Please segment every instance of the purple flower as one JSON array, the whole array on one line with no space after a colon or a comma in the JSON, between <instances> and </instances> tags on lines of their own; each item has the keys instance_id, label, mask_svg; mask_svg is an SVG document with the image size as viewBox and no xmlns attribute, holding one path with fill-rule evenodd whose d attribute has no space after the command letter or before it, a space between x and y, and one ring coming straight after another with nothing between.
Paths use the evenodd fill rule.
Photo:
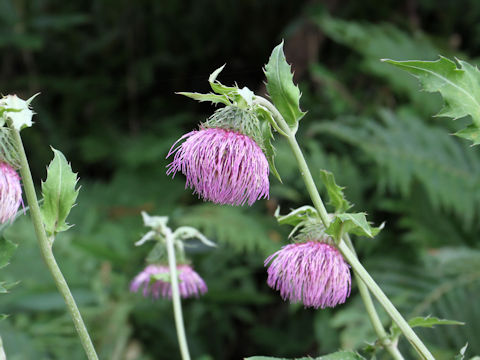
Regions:
<instances>
[{"instance_id":1,"label":"purple flower","mask_svg":"<svg viewBox=\"0 0 480 360\"><path fill-rule=\"evenodd\" d=\"M172 147L167 156L168 157L174 154L174 159L168 166L167 175L174 174L180 171L186 176L186 187L194 188L194 192L204 199L220 204L241 205L247 203L251 206L256 200L269 197L269 164L262 150L256 142L246 135L230 130L219 128L203 128L197 131L190 132L181 137ZM176 147L180 140L185 141Z\"/></svg>"},{"instance_id":2,"label":"purple flower","mask_svg":"<svg viewBox=\"0 0 480 360\"><path fill-rule=\"evenodd\" d=\"M22 191L20 182L20 178L16 171L8 164L4 162L0 162L0 223L4 223L10 220L12 221L14 218L22 201Z\"/></svg>"},{"instance_id":3,"label":"purple flower","mask_svg":"<svg viewBox=\"0 0 480 360\"><path fill-rule=\"evenodd\" d=\"M148 265L145 269L134 278L130 286L130 291L136 292L143 286L143 296L147 297L151 294L152 298L159 298L160 296L171 299L172 295L171 283L167 280L170 274L169 267L165 265ZM179 287L180 295L185 298L202 295L207 292L207 287L203 279L188 265L185 264L181 265L177 265L178 276L179 280ZM165 280L157 279L163 277L161 275L165 276Z\"/></svg>"},{"instance_id":4,"label":"purple flower","mask_svg":"<svg viewBox=\"0 0 480 360\"><path fill-rule=\"evenodd\" d=\"M302 302L304 306L317 308L334 307L338 304L344 303L346 299L350 294L351 284L351 277L349 267L338 250L332 245L316 241L310 241L302 243L296 243L287 245L266 259L265 266L271 263L267 271L268 275L267 284L274 289L279 291L284 300L288 299L293 303Z\"/></svg>"}]
</instances>

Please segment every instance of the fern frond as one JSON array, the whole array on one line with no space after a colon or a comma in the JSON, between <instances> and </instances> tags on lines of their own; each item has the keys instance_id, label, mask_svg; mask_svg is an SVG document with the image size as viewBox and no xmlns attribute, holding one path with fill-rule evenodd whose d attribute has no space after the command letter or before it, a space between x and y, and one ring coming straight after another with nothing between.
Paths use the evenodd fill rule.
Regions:
<instances>
[{"instance_id":1,"label":"fern frond","mask_svg":"<svg viewBox=\"0 0 480 360\"><path fill-rule=\"evenodd\" d=\"M273 220L269 217L256 216L256 217L246 214L241 208L231 207L222 207L210 204L205 204L188 208L184 214L176 220L178 224L192 226L199 229L210 239L222 244L226 244L234 250L238 252L255 252L260 251L266 255L278 249L280 246L281 235L270 230L274 225Z\"/></svg>"},{"instance_id":2,"label":"fern frond","mask_svg":"<svg viewBox=\"0 0 480 360\"><path fill-rule=\"evenodd\" d=\"M414 180L419 181L424 187L435 210L444 209L452 211L467 224L471 224L480 207L480 159L475 151L461 144L446 133L445 129L424 123L410 112L401 110L396 114L388 110L381 110L380 115L381 123L370 119L349 118L315 125L315 130L324 133L329 133L359 148L380 167L379 187L399 191L405 196L410 194L412 184Z\"/></svg>"}]
</instances>

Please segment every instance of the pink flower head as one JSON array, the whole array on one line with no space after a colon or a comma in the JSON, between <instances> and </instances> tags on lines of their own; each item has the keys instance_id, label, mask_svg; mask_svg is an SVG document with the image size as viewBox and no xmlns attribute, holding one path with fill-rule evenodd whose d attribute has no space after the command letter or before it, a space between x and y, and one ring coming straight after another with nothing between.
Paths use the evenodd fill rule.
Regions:
<instances>
[{"instance_id":1,"label":"pink flower head","mask_svg":"<svg viewBox=\"0 0 480 360\"><path fill-rule=\"evenodd\" d=\"M8 164L4 162L0 162L0 223L4 223L10 220L13 220L22 201L22 191L20 182L20 178L16 171Z\"/></svg>"},{"instance_id":2,"label":"pink flower head","mask_svg":"<svg viewBox=\"0 0 480 360\"><path fill-rule=\"evenodd\" d=\"M220 128L203 128L197 131L191 131L180 138L172 147L167 156L174 155L174 159L168 166L167 175L174 174L180 171L186 176L186 187L194 188L194 192L204 199L220 204L241 205L247 203L251 206L256 200L269 197L269 164L262 150L257 143L248 136L232 130L227 130ZM185 138L185 141L176 147L177 143Z\"/></svg>"},{"instance_id":3,"label":"pink flower head","mask_svg":"<svg viewBox=\"0 0 480 360\"><path fill-rule=\"evenodd\" d=\"M338 304L342 304L350 294L351 286L351 277L349 267L338 250L332 245L316 241L308 241L303 243L296 243L287 245L266 259L265 266L271 263L267 271L268 275L267 284L272 288L279 291L284 300L288 299L293 303L302 302L304 306L317 308L334 307Z\"/></svg>"},{"instance_id":4,"label":"pink flower head","mask_svg":"<svg viewBox=\"0 0 480 360\"><path fill-rule=\"evenodd\" d=\"M147 297L150 293L153 298L159 298L160 296L171 299L172 295L171 283L168 281L158 280L151 276L162 275L162 274L167 276L170 274L169 267L165 265L148 265L144 270L135 277L131 283L130 288L131 292L136 292L143 286L143 296ZM179 289L181 297L186 298L194 296L197 297L207 292L207 287L203 279L193 270L191 266L185 264L183 265L177 265L178 276L179 280Z\"/></svg>"}]
</instances>

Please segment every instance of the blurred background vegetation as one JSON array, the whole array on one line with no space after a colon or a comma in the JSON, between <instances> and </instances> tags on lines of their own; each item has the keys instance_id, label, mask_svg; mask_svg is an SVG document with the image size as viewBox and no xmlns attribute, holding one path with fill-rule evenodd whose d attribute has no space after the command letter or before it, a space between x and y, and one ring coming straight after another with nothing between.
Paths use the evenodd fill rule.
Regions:
<instances>
[{"instance_id":1,"label":"blurred background vegetation","mask_svg":"<svg viewBox=\"0 0 480 360\"><path fill-rule=\"evenodd\" d=\"M153 301L128 292L129 281L143 268L148 246L137 248L132 245L144 232L139 211L171 216L171 225L195 225L220 245L216 250L193 247L190 254L197 270L208 284L209 292L200 299L183 301L191 352L195 359L237 359L257 354L287 357L316 356L342 348L362 350L375 337L355 287L347 303L334 309L314 311L285 303L267 286L263 258L287 243L289 229L279 227L271 216L279 204L284 212L309 201L286 144L277 140L278 166L284 185L272 178L271 198L248 208L221 207L201 202L186 189L181 175L172 180L165 175L166 152L181 134L192 129L212 112L213 108L173 94L177 91L207 91L209 73L227 62L219 80L264 92L262 68L274 46L284 37L287 60L292 64L303 94L301 107L308 111L298 135L318 182L320 168L333 171L357 211L365 210L376 224L386 221L386 229L375 239L355 239L362 260L405 316L430 315L467 322L465 326L428 329L420 333L439 359L451 359L468 340L468 354L480 354L480 251L478 242L480 210L480 150L451 135L460 123L432 116L441 109L441 96L419 92L419 85L409 75L380 62L379 58L435 60L439 54L478 63L480 48L480 2L475 0L329 1L135 0L54 1L0 0L0 81L2 94L16 93L23 98L42 92L34 101L36 126L22 132L37 183L45 177L45 168L52 156L49 145L62 150L80 175L82 190L69 221L77 226L57 239L54 250L87 321L102 359L179 359L170 301ZM0 270L0 279L20 282L0 298L0 312L11 315L0 323L0 332L9 359L81 359L85 358L62 301L40 257L29 219L23 216L1 235L19 245L10 265ZM415 358L406 343L400 343L408 358Z\"/></svg>"}]
</instances>

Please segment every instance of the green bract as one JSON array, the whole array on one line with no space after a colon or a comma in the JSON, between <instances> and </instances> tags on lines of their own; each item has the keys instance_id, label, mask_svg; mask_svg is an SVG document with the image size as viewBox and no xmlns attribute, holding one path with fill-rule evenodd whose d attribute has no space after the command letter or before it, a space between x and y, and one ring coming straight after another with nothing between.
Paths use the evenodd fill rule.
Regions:
<instances>
[{"instance_id":1,"label":"green bract","mask_svg":"<svg viewBox=\"0 0 480 360\"><path fill-rule=\"evenodd\" d=\"M0 126L3 126L7 120L11 121L13 128L19 131L26 127L31 127L33 123L32 120L34 113L29 107L31 101L39 94L36 94L25 101L21 99L15 95L8 95L4 97L0 100Z\"/></svg>"}]
</instances>

